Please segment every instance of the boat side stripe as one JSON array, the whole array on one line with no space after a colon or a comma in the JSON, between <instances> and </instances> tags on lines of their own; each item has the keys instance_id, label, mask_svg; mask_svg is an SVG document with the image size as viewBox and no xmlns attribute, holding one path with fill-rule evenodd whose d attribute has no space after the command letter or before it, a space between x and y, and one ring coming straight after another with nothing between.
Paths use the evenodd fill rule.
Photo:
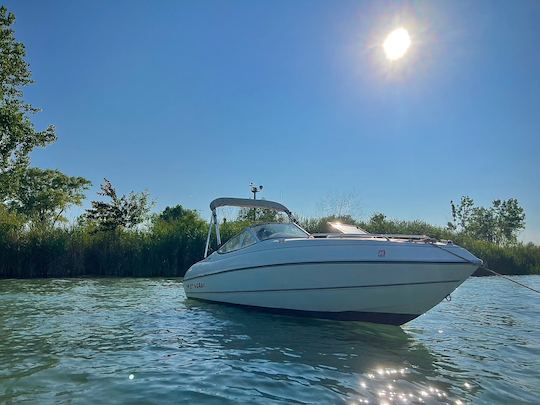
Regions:
<instances>
[{"instance_id":1,"label":"boat side stripe","mask_svg":"<svg viewBox=\"0 0 540 405\"><path fill-rule=\"evenodd\" d=\"M319 261L315 262L303 262L281 263L273 264L269 265L253 266L239 268L235 268L202 275L197 275L184 280L184 282L199 278L231 272L255 269L286 266L293 265L325 264L474 264L467 261L460 262L454 261Z\"/></svg>"},{"instance_id":2,"label":"boat side stripe","mask_svg":"<svg viewBox=\"0 0 540 405\"><path fill-rule=\"evenodd\" d=\"M353 286L345 286L323 287L308 287L300 288L278 289L270 289L248 290L222 291L200 291L196 290L190 292L193 294L207 294L212 293L216 294L237 293L248 293L271 292L297 291L316 290L343 289L365 288L376 287L387 287L398 286L417 285L434 284L451 283L460 282L463 280L459 279L457 280L434 281L424 282L403 283L385 284L359 285Z\"/></svg>"}]
</instances>

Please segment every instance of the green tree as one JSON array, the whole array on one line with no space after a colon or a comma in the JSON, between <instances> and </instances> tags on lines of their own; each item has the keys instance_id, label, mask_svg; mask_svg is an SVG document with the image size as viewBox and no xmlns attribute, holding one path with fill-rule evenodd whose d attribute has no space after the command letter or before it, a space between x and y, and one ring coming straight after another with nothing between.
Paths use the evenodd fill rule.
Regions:
<instances>
[{"instance_id":1,"label":"green tree","mask_svg":"<svg viewBox=\"0 0 540 405\"><path fill-rule=\"evenodd\" d=\"M254 208L242 208L239 212L237 219L240 221L251 221L259 223L280 222L284 222L284 217L276 211L268 209Z\"/></svg>"},{"instance_id":2,"label":"green tree","mask_svg":"<svg viewBox=\"0 0 540 405\"><path fill-rule=\"evenodd\" d=\"M194 210L186 209L181 205L177 205L173 207L166 207L164 211L159 215L159 219L163 220L167 222L173 222L181 219L186 216L190 216L190 215L198 217L198 213Z\"/></svg>"},{"instance_id":3,"label":"green tree","mask_svg":"<svg viewBox=\"0 0 540 405\"><path fill-rule=\"evenodd\" d=\"M457 205L451 200L451 206L453 222L449 224L449 228L458 232L476 239L482 240L500 245L515 244L517 241L517 235L521 230L525 228L525 215L524 210L519 204L517 199L513 198L503 201L498 199L493 201L492 206L488 208L475 206L474 202L469 196L463 196Z\"/></svg>"},{"instance_id":4,"label":"green tree","mask_svg":"<svg viewBox=\"0 0 540 405\"><path fill-rule=\"evenodd\" d=\"M466 196L462 196L460 203L456 204L451 200L451 210L454 223L449 221L448 226L451 230L464 231L468 224L470 223L473 209L474 207L474 202L471 197Z\"/></svg>"},{"instance_id":5,"label":"green tree","mask_svg":"<svg viewBox=\"0 0 540 405\"><path fill-rule=\"evenodd\" d=\"M88 189L91 183L87 180L81 177L70 177L56 170L34 168L30 168L20 175L19 184L16 192L10 200L8 206L13 210L23 215L35 224L53 226L59 221L65 221L63 215L68 207L72 205L80 205L85 197L84 190Z\"/></svg>"},{"instance_id":6,"label":"green tree","mask_svg":"<svg viewBox=\"0 0 540 405\"><path fill-rule=\"evenodd\" d=\"M15 235L18 236L22 234L25 222L25 219L20 215L10 210L4 205L0 203L0 242L4 242L7 236L11 236Z\"/></svg>"},{"instance_id":7,"label":"green tree","mask_svg":"<svg viewBox=\"0 0 540 405\"><path fill-rule=\"evenodd\" d=\"M473 237L473 238L490 242L495 244L497 232L497 222L492 209L483 207L473 207L471 211L471 216L465 224L464 233Z\"/></svg>"},{"instance_id":8,"label":"green tree","mask_svg":"<svg viewBox=\"0 0 540 405\"><path fill-rule=\"evenodd\" d=\"M111 202L95 201L91 202L92 208L87 210L85 217L88 221L96 223L100 231L111 231L119 229L126 229L133 228L143 222L148 218L150 209L152 204L149 200L149 196L147 192L136 193L132 192L128 195L118 196L116 191L108 179L104 179L104 183L101 186L101 191L97 194L110 198Z\"/></svg>"},{"instance_id":9,"label":"green tree","mask_svg":"<svg viewBox=\"0 0 540 405\"><path fill-rule=\"evenodd\" d=\"M16 17L3 6L0 9L0 201L5 201L17 187L19 177L29 164L29 153L36 147L46 145L56 140L55 128L51 125L43 131L37 131L30 119L31 115L40 110L23 101L23 88L32 83L31 74L28 64L24 59L26 55L24 45L16 40L12 26Z\"/></svg>"},{"instance_id":10,"label":"green tree","mask_svg":"<svg viewBox=\"0 0 540 405\"><path fill-rule=\"evenodd\" d=\"M495 242L499 244L512 244L517 242L517 233L525 228L525 213L523 208L519 204L517 199L512 198L504 201L498 200L493 201L493 209L495 220L497 224L497 232Z\"/></svg>"}]
</instances>

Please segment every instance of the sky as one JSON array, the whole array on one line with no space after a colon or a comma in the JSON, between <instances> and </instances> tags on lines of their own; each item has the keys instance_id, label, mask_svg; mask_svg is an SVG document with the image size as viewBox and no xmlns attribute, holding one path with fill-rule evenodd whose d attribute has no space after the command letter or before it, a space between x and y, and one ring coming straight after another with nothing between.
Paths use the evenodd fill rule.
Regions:
<instances>
[{"instance_id":1,"label":"sky","mask_svg":"<svg viewBox=\"0 0 540 405\"><path fill-rule=\"evenodd\" d=\"M349 200L354 215L364 219L377 211L398 219L420 219L442 226L451 220L450 202L466 194L485 207L495 199L517 198L525 209L527 227L520 240L540 242L540 1L473 1L266 1L2 1L16 15L15 34L26 46L35 84L25 90L25 99L44 110L32 118L39 130L54 123L59 141L32 154L32 164L87 178L93 183L84 206L71 212L74 216L94 199L104 177L110 180L121 193L147 190L156 203L154 210L177 204L199 210L204 217L209 216L208 202L220 196L249 197L250 181L265 186L259 197L282 202L299 216L325 215L334 204ZM401 59L391 62L385 58L382 45L387 33L398 27L407 28L411 38L410 51Z\"/></svg>"}]
</instances>

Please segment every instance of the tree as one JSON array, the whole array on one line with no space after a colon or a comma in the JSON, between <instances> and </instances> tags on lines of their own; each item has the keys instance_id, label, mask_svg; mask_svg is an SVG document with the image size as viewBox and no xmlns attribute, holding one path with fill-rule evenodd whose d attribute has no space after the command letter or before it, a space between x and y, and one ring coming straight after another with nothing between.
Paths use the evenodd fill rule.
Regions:
<instances>
[{"instance_id":1,"label":"tree","mask_svg":"<svg viewBox=\"0 0 540 405\"><path fill-rule=\"evenodd\" d=\"M279 222L283 222L284 220L283 216L275 210L259 208L241 208L237 216L237 220L242 221L251 221L259 223Z\"/></svg>"},{"instance_id":2,"label":"tree","mask_svg":"<svg viewBox=\"0 0 540 405\"><path fill-rule=\"evenodd\" d=\"M101 191L97 194L110 198L112 202L94 201L91 202L92 208L87 210L85 217L88 220L97 224L98 230L105 231L112 231L118 229L126 229L133 228L143 222L148 216L151 206L148 193L144 192L138 193L132 192L128 195L118 196L116 191L108 179L104 179L104 183L101 186Z\"/></svg>"},{"instance_id":3,"label":"tree","mask_svg":"<svg viewBox=\"0 0 540 405\"><path fill-rule=\"evenodd\" d=\"M80 205L84 198L84 190L87 190L91 184L89 181L81 177L73 177L67 176L56 170L45 170L37 168L31 168L20 174L19 183L16 192L8 204L11 209L23 215L31 221L40 225L49 225L54 226L59 220L64 222L65 218L62 215L69 206L74 205Z\"/></svg>"},{"instance_id":4,"label":"tree","mask_svg":"<svg viewBox=\"0 0 540 405\"><path fill-rule=\"evenodd\" d=\"M193 215L198 216L196 211L184 208L182 205L177 205L173 207L167 206L163 212L159 215L159 219L163 220L167 222L173 222L179 220L187 215Z\"/></svg>"},{"instance_id":5,"label":"tree","mask_svg":"<svg viewBox=\"0 0 540 405\"><path fill-rule=\"evenodd\" d=\"M10 210L2 204L0 204L0 243L5 243L7 238L10 236L16 236L21 234L21 231L24 227L25 223L25 219L20 215ZM6 248L4 244L2 248ZM1 251L0 254L1 257Z\"/></svg>"},{"instance_id":6,"label":"tree","mask_svg":"<svg viewBox=\"0 0 540 405\"><path fill-rule=\"evenodd\" d=\"M201 219L199 213L195 210L185 208L180 205L177 205L173 207L167 207L160 214L153 217L151 232L155 235L161 235L168 234L173 236L176 238L185 238L190 239L197 235L202 230L206 237L205 232L207 228L207 223Z\"/></svg>"},{"instance_id":7,"label":"tree","mask_svg":"<svg viewBox=\"0 0 540 405\"><path fill-rule=\"evenodd\" d=\"M193 229L199 229L201 223L204 230L206 227L206 223L201 218L198 212L195 210L185 208L181 205L177 205L173 207L167 207L158 215L153 217L153 231L158 233L161 232L175 232L182 229L179 233L190 238L190 234Z\"/></svg>"},{"instance_id":8,"label":"tree","mask_svg":"<svg viewBox=\"0 0 540 405\"><path fill-rule=\"evenodd\" d=\"M500 245L513 244L517 242L517 235L519 231L525 228L525 215L524 210L519 204L517 199L513 198L503 201L498 199L493 201L492 206L488 208L475 206L473 200L467 196L463 196L457 205L451 200L451 206L453 222L449 223L449 228L477 239L483 240Z\"/></svg>"},{"instance_id":9,"label":"tree","mask_svg":"<svg viewBox=\"0 0 540 405\"><path fill-rule=\"evenodd\" d=\"M523 208L519 204L517 199L512 198L504 201L498 200L493 201L493 209L495 218L497 225L497 233L496 237L497 243L509 244L517 242L517 233L525 228L525 213Z\"/></svg>"},{"instance_id":10,"label":"tree","mask_svg":"<svg viewBox=\"0 0 540 405\"><path fill-rule=\"evenodd\" d=\"M22 89L33 82L28 64L24 59L26 55L24 45L16 41L12 27L16 17L3 6L0 9L0 201L5 201L17 187L20 174L29 166L29 154L35 147L44 146L56 140L55 128L51 125L43 131L37 131L29 117L40 110L22 100L23 93Z\"/></svg>"},{"instance_id":11,"label":"tree","mask_svg":"<svg viewBox=\"0 0 540 405\"><path fill-rule=\"evenodd\" d=\"M471 219L472 213L474 206L474 202L471 198L467 196L463 196L459 204L455 205L453 201L450 201L453 220L454 222L449 222L449 228L452 230L464 230Z\"/></svg>"}]
</instances>

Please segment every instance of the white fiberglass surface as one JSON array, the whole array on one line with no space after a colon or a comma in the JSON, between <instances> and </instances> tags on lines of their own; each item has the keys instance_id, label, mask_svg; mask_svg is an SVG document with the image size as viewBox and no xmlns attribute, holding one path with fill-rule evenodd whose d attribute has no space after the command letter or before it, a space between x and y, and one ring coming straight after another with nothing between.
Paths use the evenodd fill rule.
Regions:
<instances>
[{"instance_id":1,"label":"white fiberglass surface","mask_svg":"<svg viewBox=\"0 0 540 405\"><path fill-rule=\"evenodd\" d=\"M332 227L341 233L346 234L367 234L367 232L360 228L354 225L339 223L341 222L328 222Z\"/></svg>"}]
</instances>

